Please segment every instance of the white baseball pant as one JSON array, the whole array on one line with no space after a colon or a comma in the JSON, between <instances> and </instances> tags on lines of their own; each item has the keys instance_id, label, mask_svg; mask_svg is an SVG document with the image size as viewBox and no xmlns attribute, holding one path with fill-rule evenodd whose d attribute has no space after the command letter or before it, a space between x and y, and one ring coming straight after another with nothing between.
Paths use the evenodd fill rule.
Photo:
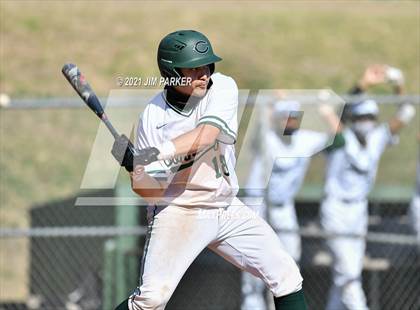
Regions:
<instances>
[{"instance_id":1,"label":"white baseball pant","mask_svg":"<svg viewBox=\"0 0 420 310\"><path fill-rule=\"evenodd\" d=\"M264 297L264 285L261 280L245 272L242 276L242 289L243 301L241 306L241 310L263 310L268 309ZM294 202L290 201L280 206L271 206L268 208L270 224L274 230L284 230L297 231L299 227L295 209ZM301 254L301 239L298 233L279 231L277 234L284 248L288 254L290 254L295 261L299 261ZM265 205L262 210L266 210Z\"/></svg>"},{"instance_id":2,"label":"white baseball pant","mask_svg":"<svg viewBox=\"0 0 420 310\"><path fill-rule=\"evenodd\" d=\"M202 250L207 247L241 269L246 271L263 280L275 297L283 296L298 291L302 288L302 278L296 264L283 248L279 239L269 225L260 217L243 204L239 199L235 198L230 206L223 208L184 207L172 205L164 207L156 207L152 206L148 208L149 227L140 275L140 287L129 299L129 310L160 310L164 308L186 270Z\"/></svg>"},{"instance_id":3,"label":"white baseball pant","mask_svg":"<svg viewBox=\"0 0 420 310\"><path fill-rule=\"evenodd\" d=\"M410 204L409 210L410 214L410 221L415 233L416 233L417 241L420 248L420 197L419 195L415 195L412 200Z\"/></svg>"},{"instance_id":4,"label":"white baseball pant","mask_svg":"<svg viewBox=\"0 0 420 310\"><path fill-rule=\"evenodd\" d=\"M327 310L338 310L342 309L355 310L364 310L368 309L365 295L363 291L361 279L366 243L364 238L339 237L328 239L327 244L333 256L333 284L330 289ZM368 210L368 203L366 199L358 202L346 203L338 199L332 197L328 197L321 203L321 224L326 232L338 234L359 234L364 236L367 232Z\"/></svg>"}]
</instances>

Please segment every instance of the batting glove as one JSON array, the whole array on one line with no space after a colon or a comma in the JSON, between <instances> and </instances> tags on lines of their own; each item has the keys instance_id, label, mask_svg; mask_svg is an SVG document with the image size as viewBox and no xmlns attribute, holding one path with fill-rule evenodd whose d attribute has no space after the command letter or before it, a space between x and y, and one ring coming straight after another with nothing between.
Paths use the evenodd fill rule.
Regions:
<instances>
[{"instance_id":1,"label":"batting glove","mask_svg":"<svg viewBox=\"0 0 420 310\"><path fill-rule=\"evenodd\" d=\"M401 86L402 85L404 84L404 76L401 70L397 68L391 67L387 67L386 72L386 79L389 83Z\"/></svg>"},{"instance_id":2,"label":"batting glove","mask_svg":"<svg viewBox=\"0 0 420 310\"><path fill-rule=\"evenodd\" d=\"M115 140L112 148L111 153L121 166L125 167L125 168L128 172L132 172L133 170L133 166L134 156L136 153L134 146L128 138L128 137L124 135L125 134L121 135L116 139Z\"/></svg>"},{"instance_id":3,"label":"batting glove","mask_svg":"<svg viewBox=\"0 0 420 310\"><path fill-rule=\"evenodd\" d=\"M407 125L414 117L416 112L415 108L412 104L408 103L405 103L401 105L398 110L396 116L401 122Z\"/></svg>"},{"instance_id":4,"label":"batting glove","mask_svg":"<svg viewBox=\"0 0 420 310\"><path fill-rule=\"evenodd\" d=\"M144 166L148 165L153 162L158 160L159 150L155 147L149 147L147 148L138 150L134 157L134 162L135 166L140 165Z\"/></svg>"}]
</instances>

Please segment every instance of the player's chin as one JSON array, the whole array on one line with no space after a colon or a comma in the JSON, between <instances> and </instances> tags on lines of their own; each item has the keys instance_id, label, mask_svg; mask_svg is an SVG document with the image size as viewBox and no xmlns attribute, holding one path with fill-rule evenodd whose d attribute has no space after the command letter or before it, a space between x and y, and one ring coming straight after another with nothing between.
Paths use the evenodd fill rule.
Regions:
<instances>
[{"instance_id":1,"label":"player's chin","mask_svg":"<svg viewBox=\"0 0 420 310\"><path fill-rule=\"evenodd\" d=\"M193 90L193 91L192 95L196 97L204 97L207 91L207 87L203 86L204 87L195 87Z\"/></svg>"}]
</instances>

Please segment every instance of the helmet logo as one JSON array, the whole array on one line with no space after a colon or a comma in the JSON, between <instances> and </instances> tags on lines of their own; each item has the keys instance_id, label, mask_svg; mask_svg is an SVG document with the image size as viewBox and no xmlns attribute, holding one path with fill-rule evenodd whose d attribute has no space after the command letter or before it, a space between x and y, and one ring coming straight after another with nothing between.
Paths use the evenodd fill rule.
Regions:
<instances>
[{"instance_id":1,"label":"helmet logo","mask_svg":"<svg viewBox=\"0 0 420 310\"><path fill-rule=\"evenodd\" d=\"M179 50L181 50L187 45L183 44L175 44L174 47Z\"/></svg>"},{"instance_id":2,"label":"helmet logo","mask_svg":"<svg viewBox=\"0 0 420 310\"><path fill-rule=\"evenodd\" d=\"M198 41L195 45L194 49L199 53L203 54L206 53L209 49L208 43L204 41Z\"/></svg>"}]
</instances>

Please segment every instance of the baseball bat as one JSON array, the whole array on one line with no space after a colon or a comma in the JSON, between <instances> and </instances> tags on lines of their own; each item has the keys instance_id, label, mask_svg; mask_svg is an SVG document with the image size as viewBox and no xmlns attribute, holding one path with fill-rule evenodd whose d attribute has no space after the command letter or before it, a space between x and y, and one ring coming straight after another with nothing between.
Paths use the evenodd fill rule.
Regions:
<instances>
[{"instance_id":1,"label":"baseball bat","mask_svg":"<svg viewBox=\"0 0 420 310\"><path fill-rule=\"evenodd\" d=\"M120 136L109 120L105 113L101 104L98 98L86 80L84 75L80 71L76 65L70 63L63 65L62 72L65 77L82 99L87 105L104 123L116 140Z\"/></svg>"}]
</instances>

